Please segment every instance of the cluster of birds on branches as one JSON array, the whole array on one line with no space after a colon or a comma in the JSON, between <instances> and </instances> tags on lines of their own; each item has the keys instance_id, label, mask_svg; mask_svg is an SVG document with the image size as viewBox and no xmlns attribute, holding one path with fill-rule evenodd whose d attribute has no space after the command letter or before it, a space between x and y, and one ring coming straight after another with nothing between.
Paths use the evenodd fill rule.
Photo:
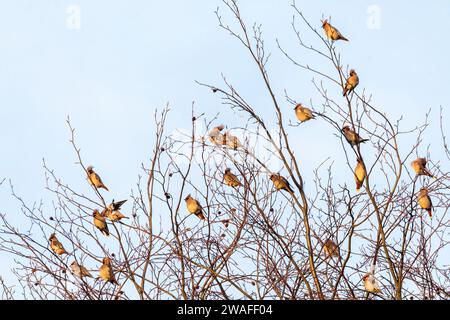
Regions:
<instances>
[{"instance_id":1,"label":"cluster of birds on branches","mask_svg":"<svg viewBox=\"0 0 450 320\"><path fill-rule=\"evenodd\" d=\"M123 219L127 219L127 217L120 212L121 206L128 200L123 200L115 202L113 198L111 203L104 208L101 212L97 209L94 210L92 214L93 220L93 224L104 236L109 236L110 234L107 222L107 219L113 223L118 222ZM118 284L115 277L111 263L111 258L105 256L102 260L102 264L98 270L100 279L114 284ZM109 191L98 174L93 170L93 166L86 167L87 179L91 185L97 189L102 189ZM74 260L70 265L72 273L80 278L88 277L93 278L92 274L88 270L88 269ZM50 248L58 255L70 254L65 249L61 242L57 238L55 233L52 233L49 239L50 243Z\"/></svg>"},{"instance_id":2,"label":"cluster of birds on branches","mask_svg":"<svg viewBox=\"0 0 450 320\"><path fill-rule=\"evenodd\" d=\"M93 224L103 234L109 237L107 219L114 223L126 217L119 211L121 207L127 200L113 202L101 211L96 209L93 213ZM211 130L208 134L210 141L217 146L225 146L234 150L244 147L237 137L228 132L222 133L225 125L219 125ZM205 212L199 201L188 194L184 200L189 213L193 214L202 220L206 220ZM99 278L110 283L117 284L109 256L105 257L99 270ZM294 190L287 179L279 174L272 173L269 177L275 189L285 191L294 196ZM369 140L363 138L353 129L348 125L344 125L341 131L348 143L354 147ZM362 159L358 157L354 173L356 185L356 191L359 192L366 178L366 169ZM419 191L417 199L419 206L428 212L429 216L432 217L432 203L427 188L423 187ZM417 176L427 176L435 178L427 168L427 160L423 158L418 158L410 163ZM296 118L302 123L316 118L313 111L299 103L294 108ZM351 69L343 89L343 97L348 95L359 85L359 79L355 70ZM327 38L332 41L342 40L349 41L334 27L325 19L322 25ZM362 277L366 291L376 294L381 292L379 285L374 276L372 271ZM327 257L340 259L339 246L331 239L327 239L323 244L323 250ZM232 173L230 168L225 168L222 180L225 185L235 188L243 186L238 177ZM104 189L109 191L98 174L89 166L86 170L89 182L97 189ZM51 249L58 255L69 254L53 232L49 239ZM70 266L73 273L80 278L93 276L86 268L74 260Z\"/></svg>"}]
</instances>

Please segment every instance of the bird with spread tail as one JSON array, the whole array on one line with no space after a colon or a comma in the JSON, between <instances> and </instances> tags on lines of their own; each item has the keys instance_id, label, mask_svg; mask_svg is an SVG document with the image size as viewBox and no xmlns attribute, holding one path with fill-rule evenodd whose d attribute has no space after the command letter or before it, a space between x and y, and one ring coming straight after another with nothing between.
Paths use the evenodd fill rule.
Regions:
<instances>
[{"instance_id":1,"label":"bird with spread tail","mask_svg":"<svg viewBox=\"0 0 450 320\"><path fill-rule=\"evenodd\" d=\"M119 221L122 219L129 219L119 211L122 206L127 200L124 200L115 202L114 199L112 201L102 213L102 216L107 217L110 221L115 222Z\"/></svg>"},{"instance_id":2,"label":"bird with spread tail","mask_svg":"<svg viewBox=\"0 0 450 320\"><path fill-rule=\"evenodd\" d=\"M206 218L204 214L203 209L199 202L196 199L192 198L190 194L183 200L185 200L188 211L192 214L196 215L199 219L204 220L206 220Z\"/></svg>"},{"instance_id":3,"label":"bird with spread tail","mask_svg":"<svg viewBox=\"0 0 450 320\"><path fill-rule=\"evenodd\" d=\"M68 254L61 243L57 238L55 233L52 233L50 237L49 238L50 243L50 247L53 251L54 252L59 255Z\"/></svg>"},{"instance_id":4,"label":"bird with spread tail","mask_svg":"<svg viewBox=\"0 0 450 320\"><path fill-rule=\"evenodd\" d=\"M346 81L343 92L343 96L347 96L349 92L350 93L356 88L359 83L359 78L355 70L353 69L351 69L349 73L349 76Z\"/></svg>"},{"instance_id":5,"label":"bird with spread tail","mask_svg":"<svg viewBox=\"0 0 450 320\"><path fill-rule=\"evenodd\" d=\"M230 168L226 168L223 177L223 182L227 185L233 187L238 187L242 185L240 181L238 180L237 176L232 173Z\"/></svg>"},{"instance_id":6,"label":"bird with spread tail","mask_svg":"<svg viewBox=\"0 0 450 320\"><path fill-rule=\"evenodd\" d=\"M436 178L426 167L427 162L426 158L420 158L420 157L410 163L417 176L424 175L424 176L428 176L434 179L436 179Z\"/></svg>"},{"instance_id":7,"label":"bird with spread tail","mask_svg":"<svg viewBox=\"0 0 450 320\"><path fill-rule=\"evenodd\" d=\"M93 211L93 222L96 228L98 228L104 235L109 236L110 234L108 228L108 226L106 222L106 218L100 214L100 213L97 209Z\"/></svg>"},{"instance_id":8,"label":"bird with spread tail","mask_svg":"<svg viewBox=\"0 0 450 320\"><path fill-rule=\"evenodd\" d=\"M354 171L355 178L356 184L356 191L359 192L363 184L366 177L366 172L365 167L363 162L359 157L357 160L357 164Z\"/></svg>"},{"instance_id":9,"label":"bird with spread tail","mask_svg":"<svg viewBox=\"0 0 450 320\"><path fill-rule=\"evenodd\" d=\"M83 266L79 264L74 260L70 265L70 268L73 274L78 277L80 278L87 277L91 277L92 279L92 276L88 270Z\"/></svg>"},{"instance_id":10,"label":"bird with spread tail","mask_svg":"<svg viewBox=\"0 0 450 320\"><path fill-rule=\"evenodd\" d=\"M365 290L371 293L381 293L381 290L378 283L375 278L371 273L368 273L364 275L362 279L364 282L364 284Z\"/></svg>"},{"instance_id":11,"label":"bird with spread tail","mask_svg":"<svg viewBox=\"0 0 450 320\"><path fill-rule=\"evenodd\" d=\"M88 175L88 179L91 185L98 189L102 188L108 191L110 190L103 184L102 180L98 174L93 170L93 166L88 166L86 170L87 170Z\"/></svg>"},{"instance_id":12,"label":"bird with spread tail","mask_svg":"<svg viewBox=\"0 0 450 320\"><path fill-rule=\"evenodd\" d=\"M327 38L334 41L339 40L350 41L342 35L338 30L329 23L327 19L326 19L322 21L322 27L324 30Z\"/></svg>"},{"instance_id":13,"label":"bird with spread tail","mask_svg":"<svg viewBox=\"0 0 450 320\"><path fill-rule=\"evenodd\" d=\"M273 183L276 189L279 190L284 190L291 193L294 193L294 191L291 187L289 183L285 178L278 174L271 174L269 178Z\"/></svg>"},{"instance_id":14,"label":"bird with spread tail","mask_svg":"<svg viewBox=\"0 0 450 320\"><path fill-rule=\"evenodd\" d=\"M357 133L353 130L347 125L341 129L341 130L345 137L347 141L347 142L353 146L363 143L369 140L370 139L364 139L360 137L358 133Z\"/></svg>"},{"instance_id":15,"label":"bird with spread tail","mask_svg":"<svg viewBox=\"0 0 450 320\"><path fill-rule=\"evenodd\" d=\"M301 103L300 103L296 105L294 109L295 110L295 114L297 118L300 122L305 122L312 119L315 119L315 117L310 109L306 107L303 107Z\"/></svg>"},{"instance_id":16,"label":"bird with spread tail","mask_svg":"<svg viewBox=\"0 0 450 320\"><path fill-rule=\"evenodd\" d=\"M421 188L418 195L418 202L421 208L427 211L430 218L432 217L432 207L433 207L431 199L429 195L428 190L427 188Z\"/></svg>"},{"instance_id":17,"label":"bird with spread tail","mask_svg":"<svg viewBox=\"0 0 450 320\"><path fill-rule=\"evenodd\" d=\"M338 245L330 239L327 239L324 244L323 247L325 253L327 257L340 257L340 254Z\"/></svg>"},{"instance_id":18,"label":"bird with spread tail","mask_svg":"<svg viewBox=\"0 0 450 320\"><path fill-rule=\"evenodd\" d=\"M110 283L117 284L117 282L114 275L111 263L111 259L109 257L105 257L102 261L102 265L99 269L99 277L103 280Z\"/></svg>"}]
</instances>

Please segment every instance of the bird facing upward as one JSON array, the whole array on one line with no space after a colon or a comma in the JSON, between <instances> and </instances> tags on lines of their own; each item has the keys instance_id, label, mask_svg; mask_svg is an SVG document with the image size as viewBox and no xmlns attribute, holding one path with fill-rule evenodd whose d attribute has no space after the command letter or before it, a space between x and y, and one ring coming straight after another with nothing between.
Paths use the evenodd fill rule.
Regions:
<instances>
[{"instance_id":1,"label":"bird facing upward","mask_svg":"<svg viewBox=\"0 0 450 320\"><path fill-rule=\"evenodd\" d=\"M99 175L93 170L93 166L88 166L86 170L87 170L88 176L88 180L96 189L102 188L108 191L110 190L103 184L103 183Z\"/></svg>"},{"instance_id":2,"label":"bird facing upward","mask_svg":"<svg viewBox=\"0 0 450 320\"><path fill-rule=\"evenodd\" d=\"M187 208L190 213L195 215L202 220L205 220L206 218L203 212L203 209L199 202L196 199L192 198L190 194L183 200L185 200Z\"/></svg>"},{"instance_id":3,"label":"bird facing upward","mask_svg":"<svg viewBox=\"0 0 450 320\"><path fill-rule=\"evenodd\" d=\"M329 23L328 24L328 20L324 20L323 22L322 20L322 28L323 28L328 39L332 40L334 41L339 40L350 41L342 35L338 30Z\"/></svg>"},{"instance_id":4,"label":"bird facing upward","mask_svg":"<svg viewBox=\"0 0 450 320\"><path fill-rule=\"evenodd\" d=\"M291 193L294 193L294 191L291 187L289 183L285 178L278 174L272 174L271 176L270 174L270 179L273 183L276 189L279 190L284 190Z\"/></svg>"},{"instance_id":5,"label":"bird facing upward","mask_svg":"<svg viewBox=\"0 0 450 320\"><path fill-rule=\"evenodd\" d=\"M360 137L358 133L357 133L353 130L347 125L346 125L341 130L345 137L348 143L352 145L353 146L363 143L369 140L370 139L364 139Z\"/></svg>"},{"instance_id":6,"label":"bird facing upward","mask_svg":"<svg viewBox=\"0 0 450 320\"><path fill-rule=\"evenodd\" d=\"M312 112L309 108L303 107L301 103L297 104L295 108L294 108L297 119L301 122L305 122L309 120L314 119L315 117Z\"/></svg>"},{"instance_id":7,"label":"bird facing upward","mask_svg":"<svg viewBox=\"0 0 450 320\"><path fill-rule=\"evenodd\" d=\"M49 238L50 244L51 249L57 254L59 255L68 254L66 250L65 250L63 246L57 238L55 234L53 232Z\"/></svg>"},{"instance_id":8,"label":"bird facing upward","mask_svg":"<svg viewBox=\"0 0 450 320\"><path fill-rule=\"evenodd\" d=\"M363 184L366 177L366 172L365 167L361 159L359 157L357 160L357 164L354 171L356 184L356 191L359 192Z\"/></svg>"},{"instance_id":9,"label":"bird facing upward","mask_svg":"<svg viewBox=\"0 0 450 320\"><path fill-rule=\"evenodd\" d=\"M242 185L240 181L238 180L237 176L232 173L230 168L226 168L223 176L223 180L226 185L233 187L238 187Z\"/></svg>"},{"instance_id":10,"label":"bird facing upward","mask_svg":"<svg viewBox=\"0 0 450 320\"><path fill-rule=\"evenodd\" d=\"M435 179L436 179L436 177L432 175L430 171L426 168L427 161L426 158L418 158L410 163L417 176L423 175L431 177Z\"/></svg>"},{"instance_id":11,"label":"bird facing upward","mask_svg":"<svg viewBox=\"0 0 450 320\"><path fill-rule=\"evenodd\" d=\"M359 83L359 78L355 70L353 69L351 69L349 73L349 77L347 79L343 92L343 96L345 96L356 88Z\"/></svg>"},{"instance_id":12,"label":"bird facing upward","mask_svg":"<svg viewBox=\"0 0 450 320\"><path fill-rule=\"evenodd\" d=\"M428 192L428 189L426 188L421 188L418 195L418 202L421 208L427 211L430 218L432 217L432 202Z\"/></svg>"}]
</instances>

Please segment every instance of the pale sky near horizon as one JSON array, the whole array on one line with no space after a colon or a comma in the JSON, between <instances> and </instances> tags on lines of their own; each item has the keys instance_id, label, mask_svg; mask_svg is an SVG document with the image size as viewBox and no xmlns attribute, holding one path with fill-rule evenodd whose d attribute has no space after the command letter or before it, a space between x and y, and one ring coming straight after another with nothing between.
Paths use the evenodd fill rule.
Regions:
<instances>
[{"instance_id":1,"label":"pale sky near horizon","mask_svg":"<svg viewBox=\"0 0 450 320\"><path fill-rule=\"evenodd\" d=\"M232 127L242 125L241 118L225 110L218 97L194 81L222 85L221 72L242 91L264 116L271 115L270 104L254 65L243 47L219 27L214 11L219 6L225 22L234 23L231 17L219 0L171 1L75 0L1 1L0 5L0 144L2 148L0 179L11 179L17 193L30 203L50 198L45 189L42 159L69 183L86 183L74 163L76 159L69 143L69 132L65 120L70 115L85 161L94 165L117 194L117 198L127 197L137 181L141 163L147 160L153 149L154 110L169 103L171 107L168 129L169 133L177 128L189 129L191 102L195 101L196 109L210 118L221 111L221 121ZM375 103L395 119L403 116L404 130L423 122L424 113L431 109L432 125L425 135L422 153L431 142L431 152L448 170L448 161L442 153L438 122L440 105L444 108L446 119L450 119L450 74L449 43L445 37L450 29L450 1L429 1L383 0L309 1L296 0L297 5L319 30L322 17L332 16L332 21L351 42L337 44L344 62L357 69L360 79L360 88L372 93ZM290 95L307 104L311 98L319 105L320 101L311 82L313 75L295 67L277 50L276 39L294 56L303 58L291 28L292 14L291 1L261 0L241 0L241 11L249 26L254 22L262 23L267 49L273 53L268 68L277 96L285 102L283 89L287 89ZM315 148L316 140L302 140L304 149L314 148L314 153L303 157L304 165L312 168L325 158L336 154L336 138L322 135L321 127L311 126L309 136L321 140L322 148ZM0 188L0 213L8 213L19 227L24 222L14 216L20 206L12 197L6 181ZM80 9L80 29L72 29L67 26L68 8L74 5ZM368 27L368 7L380 9L379 29ZM10 278L11 259L0 252L0 259L9 263L0 263L0 277ZM308 62L321 68L324 60L304 55ZM292 112L290 105L285 112Z\"/></svg>"}]
</instances>

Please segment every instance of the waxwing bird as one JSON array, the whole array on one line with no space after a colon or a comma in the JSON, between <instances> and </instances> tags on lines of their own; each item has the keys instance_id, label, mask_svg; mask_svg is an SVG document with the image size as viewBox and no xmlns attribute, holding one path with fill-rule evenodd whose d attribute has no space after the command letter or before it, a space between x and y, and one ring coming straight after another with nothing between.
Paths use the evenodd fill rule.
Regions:
<instances>
[{"instance_id":1,"label":"waxwing bird","mask_svg":"<svg viewBox=\"0 0 450 320\"><path fill-rule=\"evenodd\" d=\"M128 218L119 211L121 207L127 200L117 201L119 202L114 202L114 198L113 200L104 211L102 215L106 217L113 222L115 222L119 221L124 218Z\"/></svg>"},{"instance_id":2,"label":"waxwing bird","mask_svg":"<svg viewBox=\"0 0 450 320\"><path fill-rule=\"evenodd\" d=\"M359 192L363 184L366 177L366 172L365 167L361 159L359 157L357 160L357 164L354 171L356 184L356 191Z\"/></svg>"},{"instance_id":3,"label":"waxwing bird","mask_svg":"<svg viewBox=\"0 0 450 320\"><path fill-rule=\"evenodd\" d=\"M208 133L209 139L213 144L218 145L224 145L226 144L226 140L225 135L220 132L224 129L224 125L222 124L220 125L215 127Z\"/></svg>"},{"instance_id":4,"label":"waxwing bird","mask_svg":"<svg viewBox=\"0 0 450 320\"><path fill-rule=\"evenodd\" d=\"M365 290L371 293L381 293L381 290L375 278L371 273L368 273L364 275L362 279L364 282L364 284Z\"/></svg>"},{"instance_id":5,"label":"waxwing bird","mask_svg":"<svg viewBox=\"0 0 450 320\"><path fill-rule=\"evenodd\" d=\"M294 193L294 191L291 187L289 183L285 178L278 174L272 174L271 176L270 174L270 179L273 183L276 189L279 190L284 190L291 193Z\"/></svg>"},{"instance_id":6,"label":"waxwing bird","mask_svg":"<svg viewBox=\"0 0 450 320\"><path fill-rule=\"evenodd\" d=\"M98 228L104 235L109 236L110 234L108 228L108 226L106 222L106 218L100 214L101 213L97 210L94 210L93 213L93 222L96 228Z\"/></svg>"},{"instance_id":7,"label":"waxwing bird","mask_svg":"<svg viewBox=\"0 0 450 320\"><path fill-rule=\"evenodd\" d=\"M370 139L364 139L359 136L359 134L358 134L348 126L345 126L342 128L342 132L344 135L349 144L350 144L353 146L363 143L369 140Z\"/></svg>"},{"instance_id":8,"label":"waxwing bird","mask_svg":"<svg viewBox=\"0 0 450 320\"><path fill-rule=\"evenodd\" d=\"M93 166L88 166L86 170L87 170L88 174L88 179L91 184L97 189L102 188L108 191L110 190L103 184L103 183L99 175L93 170Z\"/></svg>"},{"instance_id":9,"label":"waxwing bird","mask_svg":"<svg viewBox=\"0 0 450 320\"><path fill-rule=\"evenodd\" d=\"M430 196L429 198L428 189L426 188L421 188L418 195L418 202L421 208L426 210L431 218L432 216L432 204Z\"/></svg>"},{"instance_id":10,"label":"waxwing bird","mask_svg":"<svg viewBox=\"0 0 450 320\"><path fill-rule=\"evenodd\" d=\"M332 40L334 41L339 40L350 41L342 35L337 29L330 24L329 25L328 20L324 20L322 23L322 28L323 28L328 39Z\"/></svg>"},{"instance_id":11,"label":"waxwing bird","mask_svg":"<svg viewBox=\"0 0 450 320\"><path fill-rule=\"evenodd\" d=\"M351 69L344 88L343 92L343 96L345 96L356 88L359 83L359 78L355 70L353 69Z\"/></svg>"},{"instance_id":12,"label":"waxwing bird","mask_svg":"<svg viewBox=\"0 0 450 320\"><path fill-rule=\"evenodd\" d=\"M224 134L224 138L228 147L235 150L239 147L242 147L242 145L237 137L233 135L228 131Z\"/></svg>"},{"instance_id":13,"label":"waxwing bird","mask_svg":"<svg viewBox=\"0 0 450 320\"><path fill-rule=\"evenodd\" d=\"M70 267L71 270L74 275L80 278L87 277L91 277L92 279L92 276L88 270L83 266L79 264L74 260L71 264Z\"/></svg>"},{"instance_id":14,"label":"waxwing bird","mask_svg":"<svg viewBox=\"0 0 450 320\"><path fill-rule=\"evenodd\" d=\"M52 233L49 239L51 248L55 253L59 255L68 254L66 250L65 250L63 246L59 241L56 236L55 233Z\"/></svg>"},{"instance_id":15,"label":"waxwing bird","mask_svg":"<svg viewBox=\"0 0 450 320\"><path fill-rule=\"evenodd\" d=\"M117 284L113 271L110 258L106 257L102 259L102 265L99 269L99 277L105 281L108 282L115 284Z\"/></svg>"},{"instance_id":16,"label":"waxwing bird","mask_svg":"<svg viewBox=\"0 0 450 320\"><path fill-rule=\"evenodd\" d=\"M224 181L226 185L233 187L238 187L242 185L241 183L236 176L232 173L230 168L226 168L223 177L223 181Z\"/></svg>"},{"instance_id":17,"label":"waxwing bird","mask_svg":"<svg viewBox=\"0 0 450 320\"><path fill-rule=\"evenodd\" d=\"M331 257L335 256L336 257L340 257L339 246L330 239L327 239L324 244L324 251L327 256L327 257Z\"/></svg>"},{"instance_id":18,"label":"waxwing bird","mask_svg":"<svg viewBox=\"0 0 450 320\"><path fill-rule=\"evenodd\" d=\"M426 168L427 160L424 158L418 158L410 163L417 176L423 175L431 177L435 179L436 179L436 177L432 175L430 171Z\"/></svg>"},{"instance_id":19,"label":"waxwing bird","mask_svg":"<svg viewBox=\"0 0 450 320\"><path fill-rule=\"evenodd\" d=\"M314 119L315 117L312 112L309 108L303 107L301 103L297 104L295 108L294 108L297 119L301 122L305 122L309 120Z\"/></svg>"},{"instance_id":20,"label":"waxwing bird","mask_svg":"<svg viewBox=\"0 0 450 320\"><path fill-rule=\"evenodd\" d=\"M205 220L206 218L203 212L203 209L199 202L196 199L192 198L190 194L183 200L185 200L188 211L192 214L194 214L199 218L202 220Z\"/></svg>"}]
</instances>

